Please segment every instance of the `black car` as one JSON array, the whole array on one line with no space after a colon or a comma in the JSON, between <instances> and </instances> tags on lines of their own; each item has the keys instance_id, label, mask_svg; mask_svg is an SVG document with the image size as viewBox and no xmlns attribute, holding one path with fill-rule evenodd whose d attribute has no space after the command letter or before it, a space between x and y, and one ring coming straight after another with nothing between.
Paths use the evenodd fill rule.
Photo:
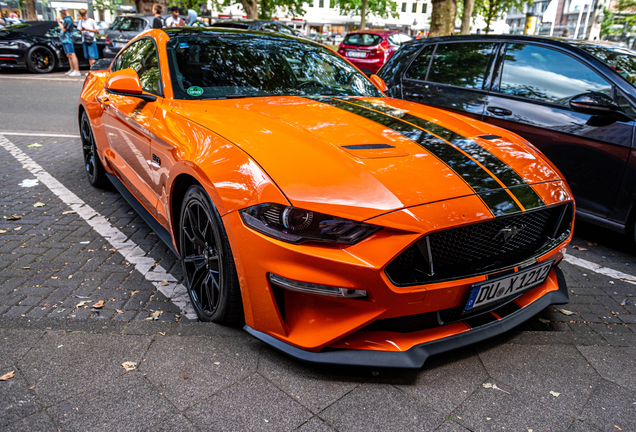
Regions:
<instances>
[{"instance_id":1,"label":"black car","mask_svg":"<svg viewBox=\"0 0 636 432\"><path fill-rule=\"evenodd\" d=\"M26 68L35 73L49 73L59 67L68 67L68 58L64 52L59 38L61 30L56 21L30 21L8 26L0 31L0 68ZM76 28L73 33L73 42L75 51L80 66L88 66L89 62L84 56L80 32ZM104 40L96 39L100 58L102 57L104 48Z\"/></svg>"},{"instance_id":2,"label":"black car","mask_svg":"<svg viewBox=\"0 0 636 432\"><path fill-rule=\"evenodd\" d=\"M152 14L141 14L137 15L129 15L117 17L105 32L106 37L105 40L106 46L104 52L105 58L114 58L121 49L131 40L139 34L152 28L155 16ZM164 14L160 16L164 22L172 14ZM201 27L206 27L204 23L197 21L194 26ZM185 22L188 23L188 16L179 15Z\"/></svg>"},{"instance_id":3,"label":"black car","mask_svg":"<svg viewBox=\"0 0 636 432\"><path fill-rule=\"evenodd\" d=\"M293 36L297 36L296 32L291 28L276 21L260 20L229 20L225 21L220 21L211 25L211 27L218 27L240 29L262 31L268 31Z\"/></svg>"},{"instance_id":4,"label":"black car","mask_svg":"<svg viewBox=\"0 0 636 432\"><path fill-rule=\"evenodd\" d=\"M404 45L377 74L388 84L388 95L395 97L452 110L515 132L534 144L558 167L570 185L576 201L578 216L583 220L621 232L633 235L636 221L636 148L634 144L634 130L636 115L636 52L607 44L546 38L504 35L500 36L454 36L415 40ZM507 144L493 139L491 144L501 146Z\"/></svg>"}]
</instances>

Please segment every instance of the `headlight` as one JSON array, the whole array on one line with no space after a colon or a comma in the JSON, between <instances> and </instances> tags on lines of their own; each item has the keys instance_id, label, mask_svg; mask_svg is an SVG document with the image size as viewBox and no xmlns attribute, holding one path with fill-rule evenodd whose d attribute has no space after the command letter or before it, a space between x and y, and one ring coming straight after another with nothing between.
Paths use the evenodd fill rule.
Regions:
<instances>
[{"instance_id":1,"label":"headlight","mask_svg":"<svg viewBox=\"0 0 636 432\"><path fill-rule=\"evenodd\" d=\"M381 229L381 227L314 212L294 207L271 203L253 206L240 211L243 222L254 230L283 241L296 244L309 241L330 242L351 245L360 241Z\"/></svg>"}]
</instances>

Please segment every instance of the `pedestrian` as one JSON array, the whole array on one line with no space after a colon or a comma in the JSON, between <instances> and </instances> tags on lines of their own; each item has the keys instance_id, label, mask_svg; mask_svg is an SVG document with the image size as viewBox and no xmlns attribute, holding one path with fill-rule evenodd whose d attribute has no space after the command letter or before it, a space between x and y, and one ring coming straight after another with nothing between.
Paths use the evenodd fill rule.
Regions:
<instances>
[{"instance_id":1,"label":"pedestrian","mask_svg":"<svg viewBox=\"0 0 636 432\"><path fill-rule=\"evenodd\" d=\"M154 4L152 10L153 13L155 17L153 20L153 23L152 28L156 29L160 29L163 28L163 20L161 17L162 10L162 6L159 4Z\"/></svg>"},{"instance_id":2,"label":"pedestrian","mask_svg":"<svg viewBox=\"0 0 636 432\"><path fill-rule=\"evenodd\" d=\"M62 7L60 10L60 14L62 18L56 16L56 20L61 29L60 39L65 53L69 61L70 70L65 74L71 77L81 76L79 70L78 61L74 50L73 39L74 24L72 18L69 16L67 7Z\"/></svg>"},{"instance_id":3,"label":"pedestrian","mask_svg":"<svg viewBox=\"0 0 636 432\"><path fill-rule=\"evenodd\" d=\"M79 14L81 18L78 23L78 30L80 30L82 35L82 41L84 57L88 60L91 67L98 58L99 57L95 34L98 33L97 25L93 19L88 17L88 11L85 9L80 9Z\"/></svg>"},{"instance_id":4,"label":"pedestrian","mask_svg":"<svg viewBox=\"0 0 636 432\"><path fill-rule=\"evenodd\" d=\"M189 9L188 12L188 21L187 25L189 26L193 26L197 21L197 12L192 9Z\"/></svg>"},{"instance_id":5,"label":"pedestrian","mask_svg":"<svg viewBox=\"0 0 636 432\"><path fill-rule=\"evenodd\" d=\"M166 27L176 27L185 26L185 24L184 20L179 17L179 9L176 5L170 8L171 16L166 19L165 22Z\"/></svg>"}]
</instances>

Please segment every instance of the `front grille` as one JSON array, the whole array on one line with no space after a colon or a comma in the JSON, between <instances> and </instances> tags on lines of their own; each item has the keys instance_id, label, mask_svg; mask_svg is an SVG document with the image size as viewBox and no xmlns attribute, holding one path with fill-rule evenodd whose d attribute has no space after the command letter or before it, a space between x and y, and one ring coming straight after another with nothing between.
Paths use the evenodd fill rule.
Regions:
<instances>
[{"instance_id":1,"label":"front grille","mask_svg":"<svg viewBox=\"0 0 636 432\"><path fill-rule=\"evenodd\" d=\"M540 252L548 250L564 240L569 234L573 215L571 203L539 209L509 216L496 218L492 220L433 233L420 240L405 250L386 267L386 274L396 286L407 286L460 278L500 270L524 262Z\"/></svg>"}]
</instances>

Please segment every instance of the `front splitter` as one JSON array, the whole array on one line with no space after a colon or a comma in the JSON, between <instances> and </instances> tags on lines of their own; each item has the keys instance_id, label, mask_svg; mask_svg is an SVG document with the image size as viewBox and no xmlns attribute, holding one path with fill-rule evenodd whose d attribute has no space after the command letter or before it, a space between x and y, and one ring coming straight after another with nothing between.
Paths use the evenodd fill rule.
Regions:
<instances>
[{"instance_id":1,"label":"front splitter","mask_svg":"<svg viewBox=\"0 0 636 432\"><path fill-rule=\"evenodd\" d=\"M566 282L562 272L559 268L555 267L559 290L549 292L532 303L502 319L470 330L466 332L441 339L421 344L403 352L364 350L333 350L321 352L312 352L303 350L290 345L275 338L245 325L244 330L263 342L290 356L302 361L321 364L376 367L419 369L423 366L428 357L479 342L504 333L523 323L548 306L555 304L566 304L569 300Z\"/></svg>"}]
</instances>

